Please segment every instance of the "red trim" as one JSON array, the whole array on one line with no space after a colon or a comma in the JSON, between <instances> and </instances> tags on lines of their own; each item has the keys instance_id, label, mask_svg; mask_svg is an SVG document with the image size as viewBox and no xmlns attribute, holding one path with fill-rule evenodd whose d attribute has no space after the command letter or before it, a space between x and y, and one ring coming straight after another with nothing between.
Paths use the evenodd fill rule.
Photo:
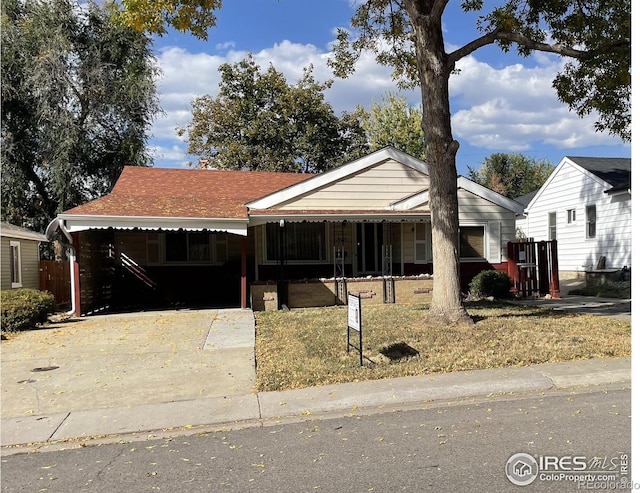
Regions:
<instances>
[{"instance_id":1,"label":"red trim","mask_svg":"<svg viewBox=\"0 0 640 493\"><path fill-rule=\"evenodd\" d=\"M76 259L73 263L73 269L74 283L75 289L73 294L75 302L75 310L74 315L79 317L82 314L81 305L80 272L79 264L78 260L80 251L79 233L73 233L72 236L73 242L73 246L75 250L75 257Z\"/></svg>"},{"instance_id":2,"label":"red trim","mask_svg":"<svg viewBox=\"0 0 640 493\"><path fill-rule=\"evenodd\" d=\"M241 308L247 308L247 238L242 236L241 243Z\"/></svg>"}]
</instances>

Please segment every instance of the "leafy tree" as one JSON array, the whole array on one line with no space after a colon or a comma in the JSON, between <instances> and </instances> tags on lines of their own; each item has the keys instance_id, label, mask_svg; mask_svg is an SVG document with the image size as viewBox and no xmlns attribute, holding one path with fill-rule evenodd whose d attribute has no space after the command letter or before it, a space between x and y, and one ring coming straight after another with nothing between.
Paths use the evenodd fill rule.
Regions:
<instances>
[{"instance_id":1,"label":"leafy tree","mask_svg":"<svg viewBox=\"0 0 640 493\"><path fill-rule=\"evenodd\" d=\"M313 78L312 67L306 68L301 79L295 85L288 85L284 75L271 66L263 73L253 58L249 57L235 64L222 64L219 69L221 74L220 93L214 98L209 95L197 97L193 103L193 119L187 127L178 129L178 135L188 134L188 152L197 156L209 166L222 169L272 170L294 172L321 172L352 157L361 155L366 148L364 133L355 117L347 113L338 118L329 103L324 100L323 92L332 82L319 83Z\"/></svg>"},{"instance_id":2,"label":"leafy tree","mask_svg":"<svg viewBox=\"0 0 640 493\"><path fill-rule=\"evenodd\" d=\"M554 165L547 159L536 160L519 153L495 153L485 158L479 169L468 168L468 175L470 179L486 187L512 199L536 190L542 186L554 169Z\"/></svg>"},{"instance_id":3,"label":"leafy tree","mask_svg":"<svg viewBox=\"0 0 640 493\"><path fill-rule=\"evenodd\" d=\"M527 56L536 51L552 53L572 60L563 74L559 74L554 83L560 98L581 115L596 111L602 117L596 129L605 129L629 139L630 104L630 2L622 0L557 0L542 2L535 0L507 0L486 8L484 0L462 0L459 7L466 13L476 13L480 33L465 44L449 52L445 49L443 15L449 0L368 0L358 7L351 21L357 33L354 38L348 30L339 30L332 66L337 75L346 77L353 72L356 61L362 51L374 51L379 63L391 66L401 86L419 85L421 89L423 113L422 125L425 135L426 147L425 158L430 167L434 285L430 314L432 319L446 323L472 323L463 305L459 284L459 257L457 248L458 216L456 154L460 144L452 138L449 93L449 79L456 69L456 62L484 46L496 44L506 52L514 46L520 55Z\"/></svg>"},{"instance_id":4,"label":"leafy tree","mask_svg":"<svg viewBox=\"0 0 640 493\"><path fill-rule=\"evenodd\" d=\"M373 102L369 113L361 105L357 106L356 111L362 122L362 126L366 132L367 138L372 151L378 150L387 146L393 146L419 159L424 159L424 153L425 147L424 136L421 126L422 112L420 108L410 106L404 97L392 94L387 94L378 102Z\"/></svg>"},{"instance_id":5,"label":"leafy tree","mask_svg":"<svg viewBox=\"0 0 640 493\"><path fill-rule=\"evenodd\" d=\"M93 3L81 5L69 0L8 0L2 2L2 152L2 214L4 219L42 231L46 225L58 212L104 194L110 189L125 165L146 165L151 161L145 150L146 132L158 107L154 81L157 71L154 65L150 39L131 28L112 22L112 6L101 7Z\"/></svg>"},{"instance_id":6,"label":"leafy tree","mask_svg":"<svg viewBox=\"0 0 640 493\"><path fill-rule=\"evenodd\" d=\"M536 51L548 52L571 60L554 82L559 97L580 115L595 111L602 117L595 128L612 132L628 140L630 136L630 0L505 0L485 6L484 0L461 0L458 8L467 14L476 14L479 33L465 44L447 53L444 40L443 15L450 0L367 0L359 3L351 22L357 33L354 38L346 28L338 32L333 67L336 75L346 77L352 73L359 55L364 51L374 52L379 63L393 67L393 74L401 87L420 86L423 112L422 126L425 136L425 158L431 170L432 237L434 268L434 287L430 313L432 319L446 323L472 323L463 305L459 284L459 260L457 248L458 219L456 155L459 145L452 137L449 95L449 78L455 71L456 62L485 46L496 44L506 52L514 46L520 55L527 56ZM131 11L149 9L162 18L184 3L201 3L194 0L164 0L160 8L155 9L155 0L123 0L123 5ZM180 27L202 37L202 27L215 25L215 17L212 12L209 19L195 18L193 24ZM137 26L158 31L154 24L138 17Z\"/></svg>"}]
</instances>

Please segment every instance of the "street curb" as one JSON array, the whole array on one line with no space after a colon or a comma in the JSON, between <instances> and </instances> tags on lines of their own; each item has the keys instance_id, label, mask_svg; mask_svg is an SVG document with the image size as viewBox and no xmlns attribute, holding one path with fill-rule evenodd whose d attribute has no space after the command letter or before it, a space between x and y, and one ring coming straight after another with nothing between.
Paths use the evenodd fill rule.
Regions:
<instances>
[{"instance_id":1,"label":"street curb","mask_svg":"<svg viewBox=\"0 0 640 493\"><path fill-rule=\"evenodd\" d=\"M77 440L93 441L94 437L117 436L123 437L170 430L174 433L200 427L226 428L260 426L266 421L320 417L327 414L348 413L365 409L383 409L387 412L430 402L497 395L505 395L554 389L631 383L631 361L629 356L624 358L588 360L560 363L548 363L526 367L479 370L348 383L277 392L264 392L194 400L88 410L37 416L24 416L1 419L2 456L42 448L53 443Z\"/></svg>"}]
</instances>

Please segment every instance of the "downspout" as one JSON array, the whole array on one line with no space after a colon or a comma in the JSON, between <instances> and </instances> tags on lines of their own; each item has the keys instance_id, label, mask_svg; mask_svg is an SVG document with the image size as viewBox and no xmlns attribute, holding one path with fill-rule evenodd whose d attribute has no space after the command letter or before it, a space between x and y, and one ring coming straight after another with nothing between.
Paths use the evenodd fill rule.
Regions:
<instances>
[{"instance_id":1,"label":"downspout","mask_svg":"<svg viewBox=\"0 0 640 493\"><path fill-rule=\"evenodd\" d=\"M71 286L70 284L71 296L71 309L65 314L71 316L76 313L76 292L75 288L76 278L75 273L76 255L76 251L73 245L67 245L67 254L69 258L70 276Z\"/></svg>"},{"instance_id":2,"label":"downspout","mask_svg":"<svg viewBox=\"0 0 640 493\"><path fill-rule=\"evenodd\" d=\"M71 296L71 309L65 315L74 315L76 312L76 298L75 294L76 282L75 270L76 258L76 250L73 244L73 238L65 227L64 220L57 218L50 222L46 229L45 234L49 240L51 240L56 229L60 229L69 242L67 246L67 253L69 258L70 270L70 278L71 286L70 284Z\"/></svg>"}]
</instances>

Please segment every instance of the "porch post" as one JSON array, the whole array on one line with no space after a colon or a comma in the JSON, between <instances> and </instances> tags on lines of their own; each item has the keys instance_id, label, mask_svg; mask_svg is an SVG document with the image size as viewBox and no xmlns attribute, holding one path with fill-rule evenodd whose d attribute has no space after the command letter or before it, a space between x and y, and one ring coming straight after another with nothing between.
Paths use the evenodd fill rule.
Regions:
<instances>
[{"instance_id":1,"label":"porch post","mask_svg":"<svg viewBox=\"0 0 640 493\"><path fill-rule=\"evenodd\" d=\"M241 240L241 308L247 308L247 238L243 236Z\"/></svg>"},{"instance_id":2,"label":"porch post","mask_svg":"<svg viewBox=\"0 0 640 493\"><path fill-rule=\"evenodd\" d=\"M72 233L73 247L75 251L75 257L73 261L73 272L70 273L73 277L73 291L72 295L74 301L73 305L75 309L73 315L80 317L82 312L81 307L80 273L79 264L80 245L79 238L79 233Z\"/></svg>"}]
</instances>

